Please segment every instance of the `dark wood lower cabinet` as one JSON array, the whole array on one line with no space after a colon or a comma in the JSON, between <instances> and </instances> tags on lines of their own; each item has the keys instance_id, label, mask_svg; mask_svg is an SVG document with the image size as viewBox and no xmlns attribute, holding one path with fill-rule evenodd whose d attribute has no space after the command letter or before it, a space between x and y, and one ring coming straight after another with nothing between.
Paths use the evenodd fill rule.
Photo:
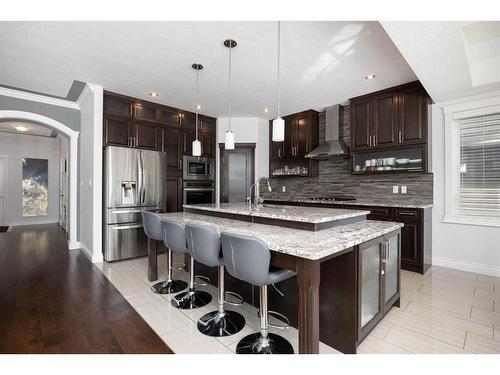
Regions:
<instances>
[{"instance_id":1,"label":"dark wood lower cabinet","mask_svg":"<svg viewBox=\"0 0 500 375\"><path fill-rule=\"evenodd\" d=\"M166 204L166 212L180 212L183 210L182 206L183 198L183 192L182 179L177 176L166 177L166 189L167 193Z\"/></svg>"},{"instance_id":2,"label":"dark wood lower cabinet","mask_svg":"<svg viewBox=\"0 0 500 375\"><path fill-rule=\"evenodd\" d=\"M319 333L320 341L344 353L356 353L357 347L393 306L399 306L400 289L399 266L400 257L399 246L400 231L396 231L351 249L342 255L320 263L319 305L320 317ZM299 291L296 276L275 285L268 285L268 299L269 309L285 315L290 321L292 327L298 328ZM259 307L259 289L230 275L225 272L225 290L235 292L241 295L246 303ZM217 286L217 269L195 262L195 274L208 277L212 285ZM362 312L371 311L371 299L366 299L366 291L373 293L376 306L372 309L380 311L365 322L361 320ZM375 267L368 267L368 272L363 273L363 261L370 265L375 263ZM373 279L376 283L376 288L370 289ZM378 254L374 260L372 254ZM190 261L186 255L186 264Z\"/></svg>"},{"instance_id":3,"label":"dark wood lower cabinet","mask_svg":"<svg viewBox=\"0 0 500 375\"><path fill-rule=\"evenodd\" d=\"M338 208L358 210L367 210L371 212L367 217L370 220L391 221L403 223L404 227L401 230L401 267L402 269L423 274L428 270L432 263L432 207L418 208L409 208L378 206L368 206L343 204L306 203L266 200L267 203L289 205L316 207Z\"/></svg>"}]
</instances>

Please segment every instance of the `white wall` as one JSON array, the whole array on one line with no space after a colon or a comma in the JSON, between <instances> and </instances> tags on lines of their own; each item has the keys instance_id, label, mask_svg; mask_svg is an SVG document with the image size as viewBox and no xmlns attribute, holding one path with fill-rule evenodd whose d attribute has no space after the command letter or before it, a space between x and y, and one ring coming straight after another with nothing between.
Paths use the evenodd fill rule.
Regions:
<instances>
[{"instance_id":1,"label":"white wall","mask_svg":"<svg viewBox=\"0 0 500 375\"><path fill-rule=\"evenodd\" d=\"M441 107L432 105L432 170L434 174L434 200L432 234L433 264L470 271L500 276L500 228L470 225L443 223L443 218L445 211L445 148L444 115Z\"/></svg>"},{"instance_id":2,"label":"white wall","mask_svg":"<svg viewBox=\"0 0 500 375\"><path fill-rule=\"evenodd\" d=\"M59 164L59 148L57 138L12 134L14 133L0 133L0 156L8 156L8 180L6 197L4 200L4 223L10 225L20 225L53 223L58 222L59 214L59 172L58 168ZM22 218L22 158L31 158L48 159L49 208L47 216Z\"/></svg>"},{"instance_id":3,"label":"white wall","mask_svg":"<svg viewBox=\"0 0 500 375\"><path fill-rule=\"evenodd\" d=\"M269 121L261 118L231 118L231 128L235 136L235 143L256 143L255 156L255 179L262 176L268 177L269 173ZM216 158L217 162L216 185L216 201L219 201L219 192L220 172L218 163L220 152L218 145L220 143L224 143L225 137L225 133L228 128L228 118L217 118L217 139Z\"/></svg>"},{"instance_id":4,"label":"white wall","mask_svg":"<svg viewBox=\"0 0 500 375\"><path fill-rule=\"evenodd\" d=\"M82 249L92 262L102 262L103 258L102 253L102 119L103 89L99 86L87 84L78 101L80 108L80 152L79 169L80 173L79 188L80 207L79 212L80 233L79 240Z\"/></svg>"}]
</instances>

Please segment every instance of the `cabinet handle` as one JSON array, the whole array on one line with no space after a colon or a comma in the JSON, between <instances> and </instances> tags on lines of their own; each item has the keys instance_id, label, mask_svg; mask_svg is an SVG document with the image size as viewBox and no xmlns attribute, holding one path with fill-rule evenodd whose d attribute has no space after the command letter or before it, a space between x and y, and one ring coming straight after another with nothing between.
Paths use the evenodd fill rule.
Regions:
<instances>
[{"instance_id":1,"label":"cabinet handle","mask_svg":"<svg viewBox=\"0 0 500 375\"><path fill-rule=\"evenodd\" d=\"M369 147L372 147L372 137L373 136L369 135Z\"/></svg>"},{"instance_id":2,"label":"cabinet handle","mask_svg":"<svg viewBox=\"0 0 500 375\"><path fill-rule=\"evenodd\" d=\"M373 138L373 146L376 146L377 144L376 140L376 136L374 133Z\"/></svg>"},{"instance_id":3,"label":"cabinet handle","mask_svg":"<svg viewBox=\"0 0 500 375\"><path fill-rule=\"evenodd\" d=\"M398 132L398 142L401 143L402 143L402 133L400 129Z\"/></svg>"},{"instance_id":4,"label":"cabinet handle","mask_svg":"<svg viewBox=\"0 0 500 375\"><path fill-rule=\"evenodd\" d=\"M281 158L281 148L278 148L278 157Z\"/></svg>"},{"instance_id":5,"label":"cabinet handle","mask_svg":"<svg viewBox=\"0 0 500 375\"><path fill-rule=\"evenodd\" d=\"M412 211L398 211L398 215L404 216L408 216L415 217L417 216L417 213Z\"/></svg>"},{"instance_id":6,"label":"cabinet handle","mask_svg":"<svg viewBox=\"0 0 500 375\"><path fill-rule=\"evenodd\" d=\"M178 162L178 169L181 170L182 168L182 160L179 159Z\"/></svg>"}]
</instances>

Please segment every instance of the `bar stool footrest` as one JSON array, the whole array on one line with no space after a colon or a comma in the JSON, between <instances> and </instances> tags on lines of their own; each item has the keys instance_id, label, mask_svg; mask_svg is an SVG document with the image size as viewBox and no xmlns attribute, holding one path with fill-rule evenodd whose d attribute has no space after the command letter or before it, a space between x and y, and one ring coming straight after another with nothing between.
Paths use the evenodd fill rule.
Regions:
<instances>
[{"instance_id":1,"label":"bar stool footrest","mask_svg":"<svg viewBox=\"0 0 500 375\"><path fill-rule=\"evenodd\" d=\"M244 301L243 297L235 292L229 291L225 291L224 299L224 303L233 306L241 306L244 302ZM228 301L226 295L232 296L238 300L237 302Z\"/></svg>"},{"instance_id":2,"label":"bar stool footrest","mask_svg":"<svg viewBox=\"0 0 500 375\"><path fill-rule=\"evenodd\" d=\"M290 326L290 322L288 318L284 315L278 312L270 310L268 310L268 315L270 315L276 318L277 319L284 320L285 324L284 325L280 325L271 323L268 323L268 326L273 328L280 329L285 330L283 329L288 329ZM259 318L261 317L260 310L257 313L257 314Z\"/></svg>"},{"instance_id":3,"label":"bar stool footrest","mask_svg":"<svg viewBox=\"0 0 500 375\"><path fill-rule=\"evenodd\" d=\"M210 284L210 279L208 277L197 275L195 275L195 280L198 279L203 281L204 282L195 281L194 284L200 286L206 286Z\"/></svg>"}]
</instances>

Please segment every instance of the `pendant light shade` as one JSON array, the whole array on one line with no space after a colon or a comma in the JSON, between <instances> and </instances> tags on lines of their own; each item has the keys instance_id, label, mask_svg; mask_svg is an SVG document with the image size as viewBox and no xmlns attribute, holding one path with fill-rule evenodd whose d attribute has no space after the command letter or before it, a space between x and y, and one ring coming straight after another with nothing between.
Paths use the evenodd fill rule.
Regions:
<instances>
[{"instance_id":1,"label":"pendant light shade","mask_svg":"<svg viewBox=\"0 0 500 375\"><path fill-rule=\"evenodd\" d=\"M236 41L230 39L224 40L224 45L229 49L229 53L228 76L228 129L225 133L225 144L224 146L226 150L234 150L235 146L234 138L234 134L231 129L231 73L232 53L232 49L237 45Z\"/></svg>"},{"instance_id":2,"label":"pendant light shade","mask_svg":"<svg viewBox=\"0 0 500 375\"><path fill-rule=\"evenodd\" d=\"M277 117L279 118L274 119L272 125L273 123L272 134L272 141L277 142L283 142L284 140L285 126L285 122L281 117Z\"/></svg>"},{"instance_id":3,"label":"pendant light shade","mask_svg":"<svg viewBox=\"0 0 500 375\"><path fill-rule=\"evenodd\" d=\"M201 156L201 142L197 139L195 139L192 143L192 156Z\"/></svg>"},{"instance_id":4,"label":"pendant light shade","mask_svg":"<svg viewBox=\"0 0 500 375\"><path fill-rule=\"evenodd\" d=\"M225 149L228 150L234 150L235 147L234 134L231 130L227 130L225 133Z\"/></svg>"},{"instance_id":5,"label":"pendant light shade","mask_svg":"<svg viewBox=\"0 0 500 375\"><path fill-rule=\"evenodd\" d=\"M203 65L199 64L196 63L192 65L192 67L196 72L196 103L195 107L196 111L195 126L195 139L192 143L192 156L201 156L201 143L198 139L198 111L201 106L200 107L199 101L198 78L198 74L201 69L203 69Z\"/></svg>"},{"instance_id":6,"label":"pendant light shade","mask_svg":"<svg viewBox=\"0 0 500 375\"><path fill-rule=\"evenodd\" d=\"M278 33L277 37L278 41L277 56L277 114L277 118L273 120L272 135L272 142L284 142L285 124L284 120L280 116L280 23L278 20Z\"/></svg>"}]
</instances>

